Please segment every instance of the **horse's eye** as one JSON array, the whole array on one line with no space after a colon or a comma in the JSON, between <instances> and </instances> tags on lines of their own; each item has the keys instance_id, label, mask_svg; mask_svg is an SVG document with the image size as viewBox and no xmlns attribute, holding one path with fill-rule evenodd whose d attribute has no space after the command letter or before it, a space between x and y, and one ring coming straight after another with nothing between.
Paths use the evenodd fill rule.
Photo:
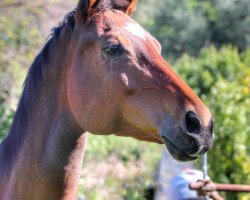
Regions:
<instances>
[{"instance_id":1,"label":"horse's eye","mask_svg":"<svg viewBox=\"0 0 250 200\"><path fill-rule=\"evenodd\" d=\"M121 46L118 44L117 44L111 43L113 44L109 44L104 47L103 50L106 54L110 55L114 55L120 53L121 53Z\"/></svg>"}]
</instances>

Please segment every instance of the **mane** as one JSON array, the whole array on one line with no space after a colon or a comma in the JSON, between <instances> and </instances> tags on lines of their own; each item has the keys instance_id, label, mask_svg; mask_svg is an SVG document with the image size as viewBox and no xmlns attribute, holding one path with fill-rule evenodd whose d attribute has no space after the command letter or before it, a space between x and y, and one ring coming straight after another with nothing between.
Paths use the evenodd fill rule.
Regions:
<instances>
[{"instance_id":1,"label":"mane","mask_svg":"<svg viewBox=\"0 0 250 200\"><path fill-rule=\"evenodd\" d=\"M29 70L26 78L24 83L23 90L16 113L15 113L11 127L9 133L2 142L0 146L0 160L5 161L0 163L0 176L3 177L7 176L6 169L9 173L14 159L17 155L27 133L27 129L29 125L29 120L35 107L36 98L40 92L42 85L43 85L46 72L46 68L47 69L52 67L50 54L56 46L59 37L60 37L62 30L66 27L73 31L75 24L75 17L74 19L75 9L66 15L63 20L58 26L53 28L51 33L49 37L48 37L44 46L40 52L36 57L33 62Z\"/></svg>"}]
</instances>

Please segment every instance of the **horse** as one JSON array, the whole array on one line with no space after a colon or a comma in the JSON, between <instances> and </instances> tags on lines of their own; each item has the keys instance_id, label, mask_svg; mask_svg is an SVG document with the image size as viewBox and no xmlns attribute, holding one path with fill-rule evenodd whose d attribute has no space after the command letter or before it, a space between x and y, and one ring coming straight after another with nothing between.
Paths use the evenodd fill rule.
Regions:
<instances>
[{"instance_id":1,"label":"horse","mask_svg":"<svg viewBox=\"0 0 250 200\"><path fill-rule=\"evenodd\" d=\"M75 9L66 15L62 23L54 29L51 36L35 59L28 72L21 97L9 132L1 144L0 149L0 200L56 200L60 199L67 200L76 199L79 179L84 152L87 132L100 135L106 135L113 134L166 145L173 158L182 161L194 160L211 148L213 140L213 119L209 110L192 90L167 63L161 55L161 47L158 41L146 31L130 17L136 8L137 0L79 0Z\"/></svg>"}]
</instances>

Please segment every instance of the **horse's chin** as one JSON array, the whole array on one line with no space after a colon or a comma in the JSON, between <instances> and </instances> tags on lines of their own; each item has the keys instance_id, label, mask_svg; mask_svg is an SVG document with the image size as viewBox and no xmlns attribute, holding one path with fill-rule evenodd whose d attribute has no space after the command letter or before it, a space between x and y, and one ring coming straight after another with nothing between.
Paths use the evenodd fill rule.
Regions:
<instances>
[{"instance_id":1,"label":"horse's chin","mask_svg":"<svg viewBox=\"0 0 250 200\"><path fill-rule=\"evenodd\" d=\"M162 137L165 144L172 157L176 160L183 162L196 160L199 157L191 156L189 155L185 152L179 147L174 143L166 137L162 136L164 137Z\"/></svg>"}]
</instances>

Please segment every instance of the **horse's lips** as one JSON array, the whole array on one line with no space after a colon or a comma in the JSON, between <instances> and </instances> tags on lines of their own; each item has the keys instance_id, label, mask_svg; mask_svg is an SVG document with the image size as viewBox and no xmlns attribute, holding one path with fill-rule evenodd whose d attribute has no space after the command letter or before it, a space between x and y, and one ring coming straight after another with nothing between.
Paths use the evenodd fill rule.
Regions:
<instances>
[{"instance_id":1,"label":"horse's lips","mask_svg":"<svg viewBox=\"0 0 250 200\"><path fill-rule=\"evenodd\" d=\"M191 156L189 155L176 145L170 140L166 137L162 136L164 137L162 137L165 144L168 150L173 158L179 161L190 161L195 160L199 157Z\"/></svg>"},{"instance_id":2,"label":"horse's lips","mask_svg":"<svg viewBox=\"0 0 250 200\"><path fill-rule=\"evenodd\" d=\"M191 156L189 155L178 146L170 139L168 137L166 131L161 131L160 134L168 150L173 158L179 161L190 161L195 160L199 157L193 156Z\"/></svg>"}]
</instances>

